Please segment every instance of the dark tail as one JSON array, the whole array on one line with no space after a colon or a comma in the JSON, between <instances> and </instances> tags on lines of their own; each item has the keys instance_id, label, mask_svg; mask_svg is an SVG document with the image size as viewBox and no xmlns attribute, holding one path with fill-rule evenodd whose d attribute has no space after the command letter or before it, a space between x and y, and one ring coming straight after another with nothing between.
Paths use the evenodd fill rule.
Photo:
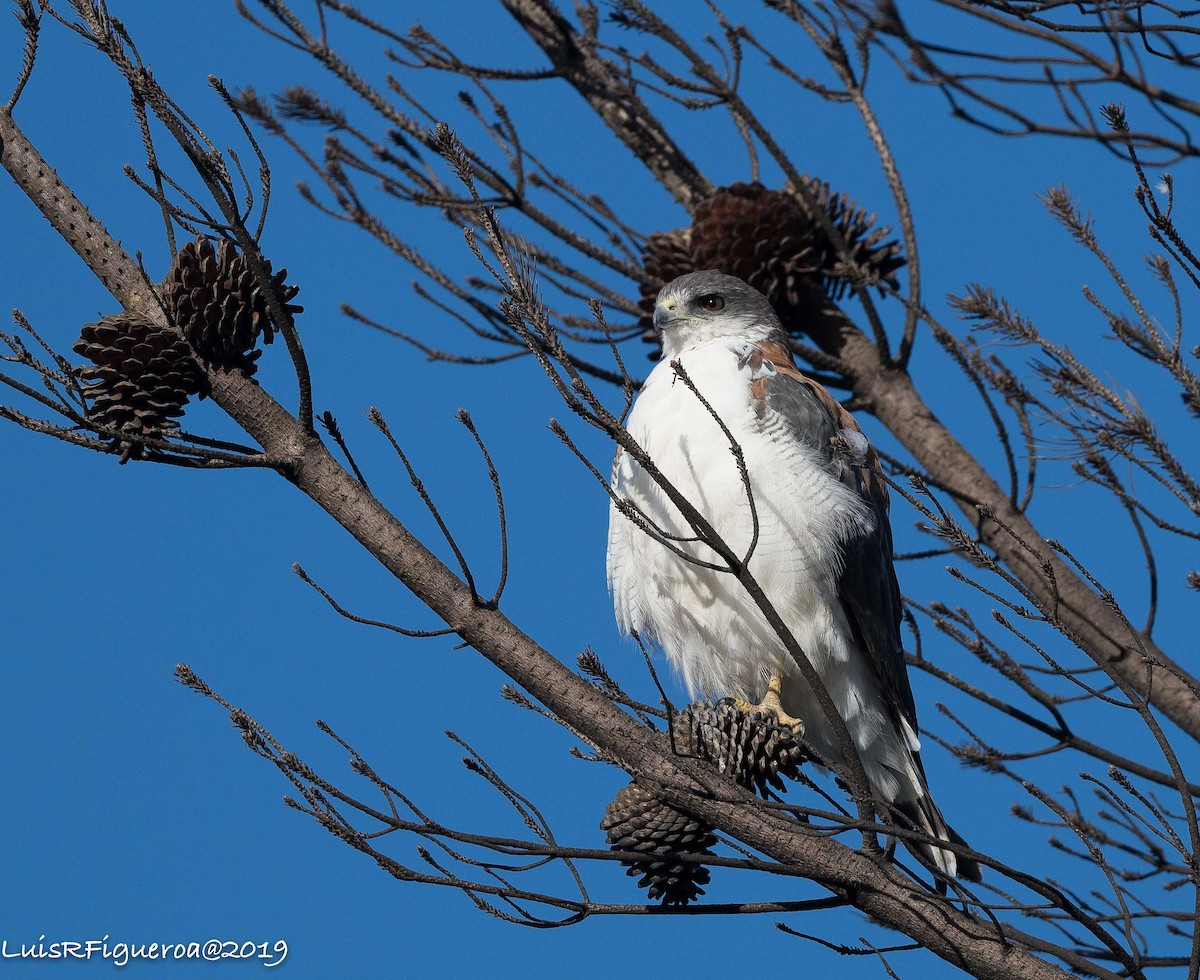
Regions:
<instances>
[{"instance_id":1,"label":"dark tail","mask_svg":"<svg viewBox=\"0 0 1200 980\"><path fill-rule=\"evenodd\" d=\"M941 841L968 847L964 839L947 824L928 792L928 787L922 784L923 795L919 800L897 801L893 806L902 825L907 824L907 829L926 834ZM959 877L974 882L981 882L981 868L977 861L932 844L905 841L905 845L922 859L949 877Z\"/></svg>"}]
</instances>

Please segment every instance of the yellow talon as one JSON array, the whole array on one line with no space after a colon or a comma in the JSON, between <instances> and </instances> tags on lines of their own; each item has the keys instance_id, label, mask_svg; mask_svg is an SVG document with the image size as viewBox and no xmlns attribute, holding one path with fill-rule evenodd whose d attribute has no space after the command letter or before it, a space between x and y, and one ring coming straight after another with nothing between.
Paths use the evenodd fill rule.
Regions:
<instances>
[{"instance_id":1,"label":"yellow talon","mask_svg":"<svg viewBox=\"0 0 1200 980\"><path fill-rule=\"evenodd\" d=\"M740 698L735 699L738 708L745 713L749 714L757 712L773 715L778 724L791 729L797 737L802 736L804 731L804 725L801 719L792 717L783 710L780 699L780 695L782 688L782 675L776 673L770 680L767 692L761 701L757 704L752 704Z\"/></svg>"}]
</instances>

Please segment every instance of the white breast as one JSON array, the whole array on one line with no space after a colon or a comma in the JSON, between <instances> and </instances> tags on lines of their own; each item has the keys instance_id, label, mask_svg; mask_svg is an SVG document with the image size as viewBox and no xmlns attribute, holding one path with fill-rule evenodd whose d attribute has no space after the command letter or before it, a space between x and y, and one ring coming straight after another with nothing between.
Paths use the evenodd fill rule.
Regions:
<instances>
[{"instance_id":1,"label":"white breast","mask_svg":"<svg viewBox=\"0 0 1200 980\"><path fill-rule=\"evenodd\" d=\"M684 353L680 358L692 382L728 427L744 454L760 526L749 569L820 672L850 660L850 633L836 595L842 541L873 526L868 509L853 491L830 475L778 417L762 416L751 396L752 373L746 358L748 344L719 339ZM783 644L742 586L731 575L691 564L640 529L613 506L610 516L608 576L620 625L660 644L692 692L760 699L771 674L790 662ZM753 516L729 441L712 416L665 361L655 368L639 395L626 427L671 482L702 513L737 555L743 558L753 538ZM704 562L723 564L714 551L701 543L661 489L627 453L621 453L614 468L614 493L631 501L653 525L670 536L681 551Z\"/></svg>"}]
</instances>

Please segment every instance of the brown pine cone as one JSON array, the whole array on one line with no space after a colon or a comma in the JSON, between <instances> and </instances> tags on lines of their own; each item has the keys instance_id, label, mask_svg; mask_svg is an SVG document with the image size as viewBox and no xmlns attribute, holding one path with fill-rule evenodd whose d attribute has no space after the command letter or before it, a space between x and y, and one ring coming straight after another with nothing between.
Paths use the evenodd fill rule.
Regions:
<instances>
[{"instance_id":1,"label":"brown pine cone","mask_svg":"<svg viewBox=\"0 0 1200 980\"><path fill-rule=\"evenodd\" d=\"M850 267L838 257L838 251L820 221L810 214L802 197L795 189L770 190L757 183L737 183L717 189L695 208L691 228L651 236L643 251L643 266L660 284L643 286L639 305L646 341L658 344L652 326L654 300L658 287L687 272L714 269L740 277L761 291L774 306L787 330L794 335L802 334L805 321L827 298L838 299L855 286ZM897 272L905 264L898 242L887 239L891 229L873 227L875 218L823 182L805 177L806 186L817 205L843 237L848 250L867 275L894 289L898 284Z\"/></svg>"},{"instance_id":2,"label":"brown pine cone","mask_svg":"<svg viewBox=\"0 0 1200 980\"><path fill-rule=\"evenodd\" d=\"M221 240L215 248L212 240L201 235L178 250L163 287L163 298L173 321L205 363L220 370L239 369L252 377L261 351L256 348L260 336L265 344L274 340L274 328L263 291L242 255L228 240ZM270 261L264 261L266 272L291 313L301 312L303 308L289 302L299 292L299 287L285 285L286 269L272 274Z\"/></svg>"},{"instance_id":3,"label":"brown pine cone","mask_svg":"<svg viewBox=\"0 0 1200 980\"><path fill-rule=\"evenodd\" d=\"M769 712L743 712L732 699L723 699L715 704L704 701L695 702L675 717L676 748L682 753L681 738L687 738L692 751L711 762L742 785L766 798L769 788L784 790L783 779L796 779L806 756L798 739L792 730L779 724Z\"/></svg>"},{"instance_id":4,"label":"brown pine cone","mask_svg":"<svg viewBox=\"0 0 1200 980\"><path fill-rule=\"evenodd\" d=\"M133 438L112 435L112 451L121 453L121 463L143 456L144 446L138 437L155 437L178 427L177 418L182 415L190 396L204 393L205 377L187 344L171 331L133 314L123 312L84 326L72 350L92 361L94 366L77 367L74 374L84 383L83 394L90 403L86 410L87 420Z\"/></svg>"},{"instance_id":5,"label":"brown pine cone","mask_svg":"<svg viewBox=\"0 0 1200 980\"><path fill-rule=\"evenodd\" d=\"M623 861L629 876L639 877L638 886L648 890L648 897L665 905L685 905L701 896L710 877L709 870L701 864L678 861L678 854L711 854L716 840L711 827L661 802L649 791L634 782L622 789L606 809L606 814L600 825L613 849L637 852L645 857Z\"/></svg>"}]
</instances>

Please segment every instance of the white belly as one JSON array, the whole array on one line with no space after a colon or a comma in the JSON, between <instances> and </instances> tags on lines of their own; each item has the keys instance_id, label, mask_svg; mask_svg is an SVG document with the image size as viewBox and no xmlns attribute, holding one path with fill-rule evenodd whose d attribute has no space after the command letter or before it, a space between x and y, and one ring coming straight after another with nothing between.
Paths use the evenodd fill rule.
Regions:
<instances>
[{"instance_id":1,"label":"white belly","mask_svg":"<svg viewBox=\"0 0 1200 980\"><path fill-rule=\"evenodd\" d=\"M745 344L717 340L681 355L687 374L729 429L744 453L758 519L758 539L749 563L750 571L824 680L848 723L855 716L877 735L883 718L862 718L863 701L873 699L837 595L843 541L870 528L872 519L858 496L818 464L801 440L791 438L779 421L761 418L750 395L750 367L738 367ZM607 570L619 624L659 643L692 692L760 700L771 674L782 670L795 676L785 687L785 709L803 718L813 719L816 708L779 637L745 589L731 574L692 564L643 531L612 507ZM739 557L744 557L753 539L754 521L746 489L728 440L714 419L666 362L658 365L645 383L626 426L672 484L691 501ZM683 540L673 542L686 554L709 564L724 564L711 548L696 541L694 532L655 482L624 452L613 472L615 493L632 501L657 528ZM815 744L818 749L833 754L834 746Z\"/></svg>"}]
</instances>

